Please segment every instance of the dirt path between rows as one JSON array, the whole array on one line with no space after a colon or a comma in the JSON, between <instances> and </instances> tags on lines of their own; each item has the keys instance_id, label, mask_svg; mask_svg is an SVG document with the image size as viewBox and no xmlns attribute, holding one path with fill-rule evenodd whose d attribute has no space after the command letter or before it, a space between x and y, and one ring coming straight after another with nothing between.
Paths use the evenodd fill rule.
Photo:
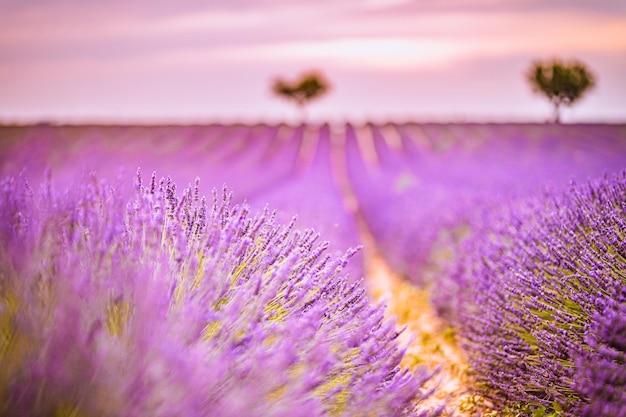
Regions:
<instances>
[{"instance_id":1,"label":"dirt path between rows","mask_svg":"<svg viewBox=\"0 0 626 417\"><path fill-rule=\"evenodd\" d=\"M380 256L372 253L373 249L369 247L366 252L366 285L373 300L382 301L386 304L386 311L389 318L395 318L399 327L407 327L399 339L400 345L407 348L402 365L414 370L421 366L426 366L430 371L439 370L433 379L436 386L435 394L425 404L440 404L445 401L456 416L472 416L475 411L473 403L476 399L467 388L469 379L468 373L469 367L464 353L457 343L453 329L438 317L429 302L428 292L413 286L393 272Z\"/></svg>"}]
</instances>

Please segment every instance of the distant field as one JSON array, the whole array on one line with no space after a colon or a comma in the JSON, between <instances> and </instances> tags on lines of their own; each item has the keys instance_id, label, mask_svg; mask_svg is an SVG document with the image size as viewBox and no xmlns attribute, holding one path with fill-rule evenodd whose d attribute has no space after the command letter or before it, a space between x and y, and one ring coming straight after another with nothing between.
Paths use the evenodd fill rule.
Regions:
<instances>
[{"instance_id":1,"label":"distant field","mask_svg":"<svg viewBox=\"0 0 626 417\"><path fill-rule=\"evenodd\" d=\"M0 127L0 175L22 173L33 183L40 181L46 168L50 168L56 181L63 181L92 171L109 180L120 178L121 189L132 193L134 175L138 167L147 177L155 170L158 177L169 176L180 186L191 183L199 176L201 193L207 195L226 184L237 202L246 201L254 208L261 209L267 204L280 211L281 221L298 214L298 227L314 226L340 250L360 244L355 218L363 220L375 237L381 251L396 270L418 282L423 280L423 268L442 222L454 221L459 211L476 199L514 193L535 192L548 185L560 190L572 179L581 182L626 168L626 124L466 124L403 124L330 126L326 125L233 125L151 126L45 125ZM362 274L362 267L354 267L356 275Z\"/></svg>"}]
</instances>

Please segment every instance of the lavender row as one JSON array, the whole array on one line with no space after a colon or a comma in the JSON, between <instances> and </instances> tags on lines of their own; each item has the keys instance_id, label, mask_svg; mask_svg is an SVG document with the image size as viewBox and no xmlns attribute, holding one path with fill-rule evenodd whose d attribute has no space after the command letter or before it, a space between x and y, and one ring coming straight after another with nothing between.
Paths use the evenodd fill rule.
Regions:
<instances>
[{"instance_id":1,"label":"lavender row","mask_svg":"<svg viewBox=\"0 0 626 417\"><path fill-rule=\"evenodd\" d=\"M346 208L336 183L331 162L329 126L246 125L214 125L203 126L33 126L0 128L0 175L16 175L21 172L34 184L41 182L46 168L52 168L56 181L69 183L78 176L94 172L100 177L116 183L120 192L132 197L132 187L120 179L132 174L139 166L146 172L169 172L175 182L186 184L192 182L196 176L202 177L201 194L209 194L214 187L220 189L225 184L235 191L236 203L246 202L254 212L261 212L269 204L277 213L278 221L285 223L297 214L296 228L314 228L337 246L335 256L348 248L356 248L361 244L352 215ZM348 267L351 277L355 280L363 276L362 253L357 253Z\"/></svg>"},{"instance_id":2,"label":"lavender row","mask_svg":"<svg viewBox=\"0 0 626 417\"><path fill-rule=\"evenodd\" d=\"M230 193L214 194L213 204L206 204L197 184L177 193L174 181L154 177L146 184L138 175L135 199L127 203L120 191L93 177L60 193L51 181L45 181L41 190L34 191L23 179L11 177L0 182L0 415L187 416L326 416L376 415L385 416L425 416L442 411L422 408L419 402L430 394L421 388L431 377L425 371L414 375L399 366L403 351L397 347L395 323L383 320L383 307L370 305L360 281L351 283L343 275L351 253L338 258L327 254L328 243L319 243L318 233L275 223L270 212L252 216L246 205L232 205Z\"/></svg>"},{"instance_id":3,"label":"lavender row","mask_svg":"<svg viewBox=\"0 0 626 417\"><path fill-rule=\"evenodd\" d=\"M474 208L496 198L502 201L521 196L535 194L546 186L559 190L565 188L570 180L584 181L626 168L626 129L619 125L457 124L410 124L368 125L356 128L349 125L346 134L347 167L350 181L359 203L359 208L382 253L393 267L418 285L436 284L439 258L448 257L447 242L451 235L462 233L464 225Z\"/></svg>"},{"instance_id":4,"label":"lavender row","mask_svg":"<svg viewBox=\"0 0 626 417\"><path fill-rule=\"evenodd\" d=\"M558 193L500 203L478 210L470 223L468 235L454 245L455 258L441 278L442 291L434 294L434 301L440 312L459 328L482 395L489 400L494 408L512 415L534 415L542 413L570 416L618 416L626 414L626 174L619 174L581 186L572 186L563 196Z\"/></svg>"},{"instance_id":5,"label":"lavender row","mask_svg":"<svg viewBox=\"0 0 626 417\"><path fill-rule=\"evenodd\" d=\"M560 189L571 179L585 180L626 168L626 127L619 125L463 124L405 123L354 127L348 124L338 132L332 132L329 126L246 125L164 126L38 126L0 128L0 173L14 175L21 171L35 183L40 180L46 167L52 168L58 181L69 181L81 172L96 172L102 177L113 181L121 171L133 172L138 166L149 172L154 170L171 172L177 183L189 183L198 175L204 178L202 193L225 184L237 191L237 202L247 201L254 210L260 211L269 202L284 222L298 213L298 227L315 227L339 247L357 247L360 243L352 208L346 208L346 183L357 201L359 213L364 219L382 253L393 268L418 284L432 283L436 278L437 259L448 256L445 243L451 234L458 233L472 209L486 199L533 193L548 183ZM358 278L363 274L362 259L355 259L349 266L351 276ZM122 181L119 190L132 191ZM343 179L344 164L348 175Z\"/></svg>"}]
</instances>

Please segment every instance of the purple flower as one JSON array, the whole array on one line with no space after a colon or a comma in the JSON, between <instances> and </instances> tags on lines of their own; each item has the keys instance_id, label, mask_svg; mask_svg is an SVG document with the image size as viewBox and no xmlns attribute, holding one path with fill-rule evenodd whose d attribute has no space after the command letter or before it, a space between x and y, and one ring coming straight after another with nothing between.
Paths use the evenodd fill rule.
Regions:
<instances>
[{"instance_id":1,"label":"purple flower","mask_svg":"<svg viewBox=\"0 0 626 417\"><path fill-rule=\"evenodd\" d=\"M0 141L6 142L0 151L0 175L17 175L23 170L33 184L37 184L43 175L44 167L50 167L55 174L55 182L70 184L84 172L96 172L99 178L114 182L119 193L131 198L133 190L129 182L118 180L132 174L138 165L148 172L169 172L174 181L180 184L192 183L197 176L203 177L200 192L207 195L215 188L220 188L225 184L237 192L233 201L239 204L245 201L252 211L262 211L268 204L276 213L276 221L282 224L287 223L297 214L296 228L313 228L336 246L329 248L338 257L343 248L356 247L361 244L352 213L345 207L342 193L336 181L334 145L329 125L306 125L294 127L283 124L275 125L211 124L204 126L38 126L0 127ZM364 272L362 254L358 252L351 259L346 272L356 281Z\"/></svg>"},{"instance_id":2,"label":"purple flower","mask_svg":"<svg viewBox=\"0 0 626 417\"><path fill-rule=\"evenodd\" d=\"M426 373L414 375L399 366L403 351L397 347L395 323L383 320L383 307L370 305L361 282L347 281L343 274L351 253L338 258L326 254L328 246L312 231L296 231L291 224L277 225L269 211L251 217L246 206L232 205L230 193L214 194L212 204L207 204L195 184L178 193L172 180L153 177L145 184L138 173L136 198L127 204L117 190L92 177L60 194L49 180L39 192L33 192L22 179L7 178L0 186L0 415L191 416L324 416L373 415L388 416L428 415L429 411L418 404L427 394L419 387L430 378Z\"/></svg>"},{"instance_id":3,"label":"purple flower","mask_svg":"<svg viewBox=\"0 0 626 417\"><path fill-rule=\"evenodd\" d=\"M465 233L465 226L473 210L495 199L499 204L517 196L533 194L537 188L549 185L559 191L565 188L571 179L583 181L623 169L626 151L620 125L571 125L553 126L533 124L419 123L392 124L371 124L354 128L348 124L346 131L346 161L349 177L361 214L381 253L393 268L415 284L421 286L431 285L439 292L439 262L449 256L449 245Z\"/></svg>"},{"instance_id":4,"label":"purple flower","mask_svg":"<svg viewBox=\"0 0 626 417\"><path fill-rule=\"evenodd\" d=\"M591 328L585 337L585 344L592 349L580 349L577 360L577 370L574 378L576 390L589 400L583 407L582 415L586 417L601 416L617 416L626 415L626 304L623 296L621 303L611 299L606 300L607 305L602 312L594 316Z\"/></svg>"},{"instance_id":5,"label":"purple flower","mask_svg":"<svg viewBox=\"0 0 626 417\"><path fill-rule=\"evenodd\" d=\"M450 318L461 330L481 392L498 409L558 411L570 416L615 416L623 412L626 365L624 360L626 349L624 313L626 304L626 239L626 174L621 174L579 187L572 186L563 196L519 200L497 210L485 210L471 225L472 235L457 246L458 257L450 279L460 290L453 302L459 306L458 310L444 309Z\"/></svg>"}]
</instances>

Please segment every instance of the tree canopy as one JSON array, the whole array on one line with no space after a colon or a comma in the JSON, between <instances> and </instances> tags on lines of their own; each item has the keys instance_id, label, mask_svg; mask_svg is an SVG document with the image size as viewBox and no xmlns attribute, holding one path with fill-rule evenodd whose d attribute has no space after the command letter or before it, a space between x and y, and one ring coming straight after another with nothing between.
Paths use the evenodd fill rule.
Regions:
<instances>
[{"instance_id":1,"label":"tree canopy","mask_svg":"<svg viewBox=\"0 0 626 417\"><path fill-rule=\"evenodd\" d=\"M293 101L304 111L307 104L312 100L321 97L330 90L330 84L326 78L321 72L311 70L300 75L300 77L294 81L290 82L278 77L273 81L272 88L273 93L280 97Z\"/></svg>"},{"instance_id":2,"label":"tree canopy","mask_svg":"<svg viewBox=\"0 0 626 417\"><path fill-rule=\"evenodd\" d=\"M581 98L584 93L595 86L595 77L587 68L584 64L578 61L574 61L566 62L559 59L553 59L552 61L542 62L538 61L534 63L527 74L528 81L535 92L545 95L552 103L554 107L554 121L558 123L560 120L560 109L562 105L570 106Z\"/></svg>"}]
</instances>

